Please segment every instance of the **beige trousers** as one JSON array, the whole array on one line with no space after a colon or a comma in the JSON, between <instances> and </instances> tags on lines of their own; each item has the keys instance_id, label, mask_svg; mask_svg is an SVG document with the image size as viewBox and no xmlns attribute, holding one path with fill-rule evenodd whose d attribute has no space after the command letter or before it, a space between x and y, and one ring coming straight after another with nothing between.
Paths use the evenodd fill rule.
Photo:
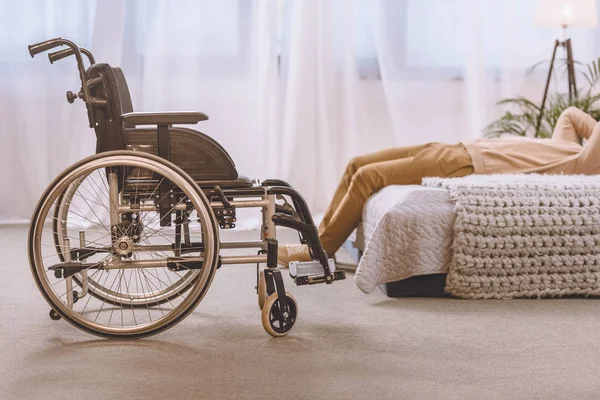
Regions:
<instances>
[{"instance_id":1,"label":"beige trousers","mask_svg":"<svg viewBox=\"0 0 600 400\"><path fill-rule=\"evenodd\" d=\"M353 158L348 164L338 187L319 227L319 234L324 247L331 258L360 222L364 205L369 197L388 185L399 185L420 184L423 177L458 177L473 174L473 167L470 155L462 144L452 145L432 143L426 145L389 149Z\"/></svg>"}]
</instances>

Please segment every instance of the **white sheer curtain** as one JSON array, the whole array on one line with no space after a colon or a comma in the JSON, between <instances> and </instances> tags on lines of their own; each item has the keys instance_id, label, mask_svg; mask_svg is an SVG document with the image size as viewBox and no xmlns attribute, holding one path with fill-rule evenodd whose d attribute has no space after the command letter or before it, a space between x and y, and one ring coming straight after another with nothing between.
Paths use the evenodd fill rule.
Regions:
<instances>
[{"instance_id":1,"label":"white sheer curtain","mask_svg":"<svg viewBox=\"0 0 600 400\"><path fill-rule=\"evenodd\" d=\"M211 117L196 127L219 141L231 154L242 174L259 178L281 178L289 181L304 195L315 212L324 210L346 162L353 156L391 146L399 146L432 141L455 142L479 136L483 127L503 111L494 103L502 98L519 94L540 102L546 71L544 67L525 80L525 70L534 63L549 58L554 39L563 33L533 25L535 0L89 0L0 0L0 105L0 161L1 173L0 222L27 221L40 193L60 170L94 152L95 137L88 127L83 104L68 105L63 92L79 88L73 60L67 59L50 66L43 56L31 61L25 45L60 35L92 50L98 61L121 66L127 76L136 111L201 110ZM598 30L570 30L576 59L585 62L600 55Z\"/></svg>"},{"instance_id":2,"label":"white sheer curtain","mask_svg":"<svg viewBox=\"0 0 600 400\"><path fill-rule=\"evenodd\" d=\"M10 222L27 220L43 190L58 173L71 163L94 151L94 135L86 128L88 124L83 105L69 106L64 99L66 90L77 90L80 86L74 63L66 61L52 66L45 60L31 60L26 45L60 35L76 40L83 46L90 47L91 29L96 8L94 3L71 0L56 1L0 1L0 103L0 221Z\"/></svg>"}]
</instances>

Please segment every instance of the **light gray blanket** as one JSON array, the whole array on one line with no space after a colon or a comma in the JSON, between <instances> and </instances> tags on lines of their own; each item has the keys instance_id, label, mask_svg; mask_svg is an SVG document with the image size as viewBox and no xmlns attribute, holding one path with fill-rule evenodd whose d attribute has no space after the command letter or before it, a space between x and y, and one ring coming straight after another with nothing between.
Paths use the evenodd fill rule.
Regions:
<instances>
[{"instance_id":1,"label":"light gray blanket","mask_svg":"<svg viewBox=\"0 0 600 400\"><path fill-rule=\"evenodd\" d=\"M457 216L454 226L454 238L452 246L452 258L449 268L446 291L457 297L472 298L556 297L570 295L600 295L600 176L531 175L474 175L462 178L443 179L439 178L427 178L422 181L424 186L448 189L453 200Z\"/></svg>"}]
</instances>

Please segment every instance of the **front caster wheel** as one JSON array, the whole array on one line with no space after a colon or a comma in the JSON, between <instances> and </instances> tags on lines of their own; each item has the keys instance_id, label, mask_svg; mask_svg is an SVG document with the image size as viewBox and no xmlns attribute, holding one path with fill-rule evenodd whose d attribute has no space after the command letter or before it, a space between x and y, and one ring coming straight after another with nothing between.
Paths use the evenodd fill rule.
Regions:
<instances>
[{"instance_id":1,"label":"front caster wheel","mask_svg":"<svg viewBox=\"0 0 600 400\"><path fill-rule=\"evenodd\" d=\"M265 275L264 270L261 270L259 274L258 285L257 292L258 290L258 304L260 309L264 309L263 308L267 295L267 291Z\"/></svg>"},{"instance_id":2,"label":"front caster wheel","mask_svg":"<svg viewBox=\"0 0 600 400\"><path fill-rule=\"evenodd\" d=\"M61 319L61 316L53 309L51 309L49 313L50 318L55 321L57 321Z\"/></svg>"},{"instance_id":3,"label":"front caster wheel","mask_svg":"<svg viewBox=\"0 0 600 400\"><path fill-rule=\"evenodd\" d=\"M286 293L287 301L287 305L284 310L282 310L277 293L274 293L266 299L262 309L262 324L267 333L274 337L281 337L287 335L291 330L296 322L298 311L297 303L294 297L291 293Z\"/></svg>"}]
</instances>

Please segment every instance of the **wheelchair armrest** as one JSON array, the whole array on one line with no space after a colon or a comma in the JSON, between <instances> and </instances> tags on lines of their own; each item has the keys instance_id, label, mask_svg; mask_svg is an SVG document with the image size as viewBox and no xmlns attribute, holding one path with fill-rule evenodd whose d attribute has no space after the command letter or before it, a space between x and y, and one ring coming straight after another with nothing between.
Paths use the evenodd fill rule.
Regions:
<instances>
[{"instance_id":1,"label":"wheelchair armrest","mask_svg":"<svg viewBox=\"0 0 600 400\"><path fill-rule=\"evenodd\" d=\"M134 112L123 114L121 117L125 123L133 125L162 125L185 124L195 124L201 121L208 120L208 116L200 112L184 111L186 112Z\"/></svg>"}]
</instances>

